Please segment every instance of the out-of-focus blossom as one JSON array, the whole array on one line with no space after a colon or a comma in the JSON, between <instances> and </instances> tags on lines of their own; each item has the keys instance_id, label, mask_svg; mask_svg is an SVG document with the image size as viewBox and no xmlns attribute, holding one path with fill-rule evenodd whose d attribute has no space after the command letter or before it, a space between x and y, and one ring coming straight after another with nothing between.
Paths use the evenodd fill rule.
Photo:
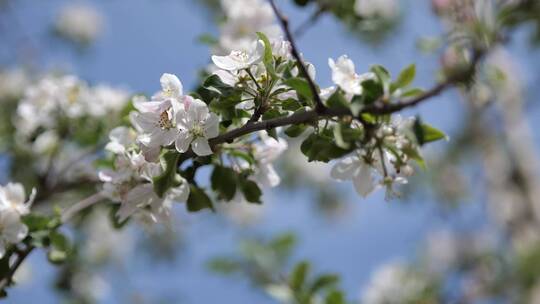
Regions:
<instances>
[{"instance_id":1,"label":"out-of-focus blossom","mask_svg":"<svg viewBox=\"0 0 540 304\"><path fill-rule=\"evenodd\" d=\"M373 18L378 17L386 19L396 18L399 13L399 0L356 0L354 7L355 12L358 16L366 18Z\"/></svg>"},{"instance_id":2,"label":"out-of-focus blossom","mask_svg":"<svg viewBox=\"0 0 540 304\"><path fill-rule=\"evenodd\" d=\"M15 69L11 69L0 71L0 101L5 100L12 100L20 97L28 86L30 82L28 74L22 69L18 68L13 68Z\"/></svg>"},{"instance_id":3,"label":"out-of-focus blossom","mask_svg":"<svg viewBox=\"0 0 540 304\"><path fill-rule=\"evenodd\" d=\"M420 275L416 274L402 264L394 262L381 266L372 276L370 281L362 294L361 303L368 304L390 304L413 303L420 298L422 294L429 285L428 281Z\"/></svg>"},{"instance_id":4,"label":"out-of-focus blossom","mask_svg":"<svg viewBox=\"0 0 540 304\"><path fill-rule=\"evenodd\" d=\"M34 189L28 200L26 200L26 195L23 187L21 184L13 183L9 183L4 186L0 186L0 258L4 256L8 247L11 245L21 242L28 234L28 228L21 220L21 216L28 214L30 212L30 208L35 196L35 191Z\"/></svg>"},{"instance_id":5,"label":"out-of-focus blossom","mask_svg":"<svg viewBox=\"0 0 540 304\"><path fill-rule=\"evenodd\" d=\"M280 28L275 22L274 14L270 5L266 1L260 0L222 0L221 3L225 14L226 20L221 26L221 33L219 41L219 49L216 53L225 54L234 50L248 50L254 38L256 32L262 32L271 38L277 37L280 33Z\"/></svg>"},{"instance_id":6,"label":"out-of-focus blossom","mask_svg":"<svg viewBox=\"0 0 540 304\"><path fill-rule=\"evenodd\" d=\"M66 5L62 8L55 23L55 30L63 37L77 43L86 44L92 43L102 32L104 23L104 19L100 12L95 7L80 3Z\"/></svg>"},{"instance_id":7,"label":"out-of-focus blossom","mask_svg":"<svg viewBox=\"0 0 540 304\"><path fill-rule=\"evenodd\" d=\"M284 139L280 138L278 140L261 134L262 142L254 146L254 156L256 161L255 170L253 177L258 184L264 187L274 187L279 184L281 180L274 168L272 163L287 149L287 143Z\"/></svg>"}]
</instances>

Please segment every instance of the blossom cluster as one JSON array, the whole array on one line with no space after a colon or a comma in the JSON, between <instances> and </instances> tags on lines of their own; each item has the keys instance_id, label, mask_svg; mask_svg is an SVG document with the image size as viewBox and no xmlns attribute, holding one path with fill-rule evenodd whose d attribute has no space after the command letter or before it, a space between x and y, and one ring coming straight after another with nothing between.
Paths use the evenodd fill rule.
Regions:
<instances>
[{"instance_id":1,"label":"blossom cluster","mask_svg":"<svg viewBox=\"0 0 540 304\"><path fill-rule=\"evenodd\" d=\"M30 211L30 207L35 197L35 190L33 190L28 200L26 200L26 195L23 186L17 183L9 183L4 186L0 186L0 258L4 257L9 246L20 242L28 235L28 227L22 222L21 217L28 214Z\"/></svg>"},{"instance_id":2,"label":"blossom cluster","mask_svg":"<svg viewBox=\"0 0 540 304\"><path fill-rule=\"evenodd\" d=\"M170 218L171 202L175 200L187 202L188 209L213 208L210 199L193 179L198 167L208 165L215 167L211 179L211 187L219 200L260 202L261 188L278 186L280 179L272 163L289 147L283 136L304 138L301 149L310 161L337 161L331 173L332 177L339 180L352 180L357 192L364 197L380 187L386 188L387 199L398 195L395 186L406 183L413 170L412 161L421 161L420 144L442 138L440 131L423 124L415 118L404 119L399 116L365 116L361 119L318 119L310 126L290 126L284 130L263 130L231 140L220 140L219 133L232 131L234 127L249 126L255 122L306 111L314 107L307 82L299 70L298 63L292 55L290 43L280 38L271 39L259 32L259 38L251 42L249 48L232 50L228 55L215 55L211 57L215 68L197 91L189 95L184 93L183 85L177 76L166 73L160 78L161 90L149 98L138 96L132 99L134 111L129 114L131 127L123 126L111 131L106 149L114 154L114 166L100 172L99 178L104 183L103 192L106 197L121 204L118 215L122 221L134 214L150 214L154 221ZM403 71L395 82L391 81L389 73L378 65L365 74L357 74L353 61L345 55L336 60L328 59L334 85L320 90L318 94L327 107L347 107L353 114L358 104L374 102L378 97L390 102L404 95L413 95L419 92L407 88L414 75L414 65ZM315 67L304 62L309 79L315 79ZM184 155L189 155L191 167L184 167ZM431 132L429 139L424 138L427 131Z\"/></svg>"}]
</instances>

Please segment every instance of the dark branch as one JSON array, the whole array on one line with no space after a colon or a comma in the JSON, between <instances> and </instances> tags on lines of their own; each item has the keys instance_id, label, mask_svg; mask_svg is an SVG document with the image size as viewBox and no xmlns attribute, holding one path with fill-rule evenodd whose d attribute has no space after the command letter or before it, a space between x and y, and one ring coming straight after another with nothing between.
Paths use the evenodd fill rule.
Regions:
<instances>
[{"instance_id":1,"label":"dark branch","mask_svg":"<svg viewBox=\"0 0 540 304\"><path fill-rule=\"evenodd\" d=\"M313 80L310 76L304 64L297 47L293 36L289 28L288 18L282 14L275 4L274 0L269 0L270 5L271 5L274 12L280 23L282 28L285 33L286 37L289 42L291 46L291 53L298 63L298 66L303 77L307 80L315 102L315 110L319 113L323 113L326 109L319 95L317 87Z\"/></svg>"}]
</instances>

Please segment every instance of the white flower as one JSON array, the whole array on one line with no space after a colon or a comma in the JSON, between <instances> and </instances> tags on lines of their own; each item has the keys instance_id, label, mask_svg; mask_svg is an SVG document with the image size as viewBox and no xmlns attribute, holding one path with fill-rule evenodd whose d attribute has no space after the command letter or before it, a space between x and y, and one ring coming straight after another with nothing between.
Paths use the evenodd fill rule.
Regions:
<instances>
[{"instance_id":1,"label":"white flower","mask_svg":"<svg viewBox=\"0 0 540 304\"><path fill-rule=\"evenodd\" d=\"M281 38L273 39L271 40L272 52L273 56L277 58L280 58L285 61L289 60L292 58L291 49L291 45L289 41L285 40L284 40L280 37Z\"/></svg>"},{"instance_id":2,"label":"white flower","mask_svg":"<svg viewBox=\"0 0 540 304\"><path fill-rule=\"evenodd\" d=\"M24 189L22 185L18 183L9 183L4 186L0 186L0 212L7 210L11 210L15 212L20 215L27 215L30 211L30 207L33 202L35 198L36 192L34 188L28 200L26 200L26 195Z\"/></svg>"},{"instance_id":3,"label":"white flower","mask_svg":"<svg viewBox=\"0 0 540 304\"><path fill-rule=\"evenodd\" d=\"M399 5L398 1L394 0L356 0L354 6L355 13L359 16L363 17L368 18L380 17L386 19L390 19L394 18L398 15L399 11Z\"/></svg>"},{"instance_id":4,"label":"white flower","mask_svg":"<svg viewBox=\"0 0 540 304\"><path fill-rule=\"evenodd\" d=\"M140 112L134 112L131 117L132 123L140 134L137 139L144 145L151 148L154 147L168 146L174 142L178 135L178 131L175 120L175 113L179 111L180 105L175 99L167 99L166 100L156 101L148 101L138 100L134 101L134 107Z\"/></svg>"},{"instance_id":5,"label":"white flower","mask_svg":"<svg viewBox=\"0 0 540 304\"><path fill-rule=\"evenodd\" d=\"M374 177L375 171L371 165L366 163L357 155L352 156L346 157L338 161L331 170L331 176L335 179L342 181L348 180L352 180L356 191L364 198L376 189L376 185Z\"/></svg>"},{"instance_id":6,"label":"white flower","mask_svg":"<svg viewBox=\"0 0 540 304\"><path fill-rule=\"evenodd\" d=\"M362 94L362 88L361 83L366 80L371 79L374 77L373 73L366 73L359 76L355 71L355 66L352 60L345 55L339 57L336 62L331 58L329 58L328 63L332 71L332 81L342 89L349 95L358 95Z\"/></svg>"},{"instance_id":7,"label":"white flower","mask_svg":"<svg viewBox=\"0 0 540 304\"><path fill-rule=\"evenodd\" d=\"M111 111L116 113L122 110L127 103L129 95L127 91L120 89L115 88L105 85L98 85L92 88L87 96L88 100L83 100L87 108L88 114L93 116L100 117L105 116L111 113Z\"/></svg>"},{"instance_id":8,"label":"white flower","mask_svg":"<svg viewBox=\"0 0 540 304\"><path fill-rule=\"evenodd\" d=\"M6 249L9 245L19 243L25 238L28 233L28 227L21 222L20 215L18 212L12 209L4 209L0 211L0 259L5 255Z\"/></svg>"},{"instance_id":9,"label":"white flower","mask_svg":"<svg viewBox=\"0 0 540 304\"><path fill-rule=\"evenodd\" d=\"M102 30L103 24L103 17L94 7L83 4L72 4L62 8L55 24L56 30L59 34L66 38L78 43L89 43L95 40Z\"/></svg>"},{"instance_id":10,"label":"white flower","mask_svg":"<svg viewBox=\"0 0 540 304\"><path fill-rule=\"evenodd\" d=\"M25 70L18 68L0 71L0 100L20 98L26 88L30 82L29 76Z\"/></svg>"},{"instance_id":11,"label":"white flower","mask_svg":"<svg viewBox=\"0 0 540 304\"><path fill-rule=\"evenodd\" d=\"M162 90L152 97L153 100L160 100L172 98L182 103L184 98L183 93L183 86L181 82L177 76L173 74L165 73L160 77L160 82Z\"/></svg>"},{"instance_id":12,"label":"white flower","mask_svg":"<svg viewBox=\"0 0 540 304\"><path fill-rule=\"evenodd\" d=\"M16 183L9 183L4 186L0 186L0 259L4 256L7 247L12 244L15 244L23 240L26 236L28 232L27 226L22 223L20 217L29 213L30 211L30 207L35 197L35 189L33 189L29 199L27 201L23 185Z\"/></svg>"},{"instance_id":13,"label":"white flower","mask_svg":"<svg viewBox=\"0 0 540 304\"><path fill-rule=\"evenodd\" d=\"M232 71L236 71L246 69L253 65L257 63L261 60L264 50L264 45L262 41L258 40L252 45L250 50L246 51L242 50L237 50L231 51L229 55L225 56L219 56L213 55L212 60L216 66L224 70Z\"/></svg>"},{"instance_id":14,"label":"white flower","mask_svg":"<svg viewBox=\"0 0 540 304\"><path fill-rule=\"evenodd\" d=\"M193 152L200 156L211 155L212 151L207 140L218 136L219 132L219 117L214 113L210 113L207 106L202 100L194 99L186 111L181 111L177 113L176 120L180 132L178 137L175 142L176 149L182 153L188 151L190 145L191 145Z\"/></svg>"},{"instance_id":15,"label":"white flower","mask_svg":"<svg viewBox=\"0 0 540 304\"><path fill-rule=\"evenodd\" d=\"M233 50L245 50L250 48L252 42L256 37L255 32L264 32L270 39L276 37L281 33L280 28L275 22L275 18L272 8L266 1L260 0L221 0L222 7L226 17L225 21L221 26L218 53L227 53Z\"/></svg>"},{"instance_id":16,"label":"white flower","mask_svg":"<svg viewBox=\"0 0 540 304\"><path fill-rule=\"evenodd\" d=\"M264 187L274 187L278 185L281 180L279 176L276 172L272 164L273 161L287 149L287 143L284 139L280 138L277 140L271 137L265 135L261 135L262 139L260 144L254 146L254 155L256 163L255 171L253 177L258 184Z\"/></svg>"},{"instance_id":17,"label":"white flower","mask_svg":"<svg viewBox=\"0 0 540 304\"><path fill-rule=\"evenodd\" d=\"M110 141L106 144L105 149L115 154L121 154L126 153L129 147L135 144L135 141L137 136L136 132L132 129L124 126L120 126L110 131L109 136Z\"/></svg>"},{"instance_id":18,"label":"white flower","mask_svg":"<svg viewBox=\"0 0 540 304\"><path fill-rule=\"evenodd\" d=\"M361 303L370 304L394 304L409 303L421 296L429 284L426 278L414 273L408 269L402 264L396 262L392 262L383 266L374 273L367 287L362 294L362 299Z\"/></svg>"}]
</instances>

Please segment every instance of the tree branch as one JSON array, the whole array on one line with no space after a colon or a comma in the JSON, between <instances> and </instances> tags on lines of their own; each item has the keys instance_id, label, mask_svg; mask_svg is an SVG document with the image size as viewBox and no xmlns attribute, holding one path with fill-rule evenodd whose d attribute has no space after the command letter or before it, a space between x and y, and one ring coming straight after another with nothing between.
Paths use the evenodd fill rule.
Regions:
<instances>
[{"instance_id":1,"label":"tree branch","mask_svg":"<svg viewBox=\"0 0 540 304\"><path fill-rule=\"evenodd\" d=\"M309 74L304 64L297 47L293 36L289 28L288 18L282 14L278 8L273 0L268 0L274 12L280 23L282 28L285 33L286 37L289 42L291 46L291 53L298 63L299 69L303 77L307 80L315 102L315 110L319 113L323 113L326 109L319 95L317 87L312 79Z\"/></svg>"}]
</instances>

